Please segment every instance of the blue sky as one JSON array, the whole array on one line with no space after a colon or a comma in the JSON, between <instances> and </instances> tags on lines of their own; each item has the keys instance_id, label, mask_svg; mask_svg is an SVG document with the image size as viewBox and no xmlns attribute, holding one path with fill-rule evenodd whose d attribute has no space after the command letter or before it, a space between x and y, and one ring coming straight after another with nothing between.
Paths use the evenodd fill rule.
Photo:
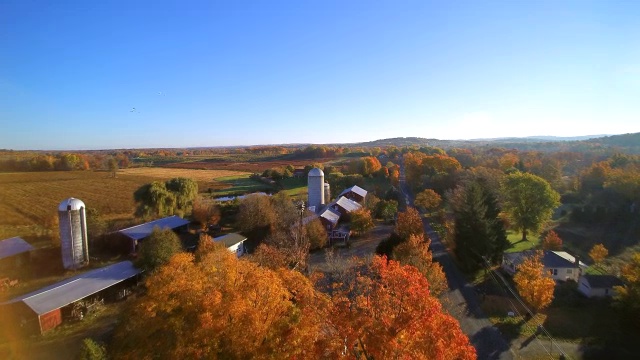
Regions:
<instances>
[{"instance_id":1,"label":"blue sky","mask_svg":"<svg viewBox=\"0 0 640 360\"><path fill-rule=\"evenodd\" d=\"M0 149L85 149L212 146L294 143L339 143L412 136L447 139L513 136L615 134L640 131L640 2L632 1L282 1L56 1L0 0Z\"/></svg>"}]
</instances>

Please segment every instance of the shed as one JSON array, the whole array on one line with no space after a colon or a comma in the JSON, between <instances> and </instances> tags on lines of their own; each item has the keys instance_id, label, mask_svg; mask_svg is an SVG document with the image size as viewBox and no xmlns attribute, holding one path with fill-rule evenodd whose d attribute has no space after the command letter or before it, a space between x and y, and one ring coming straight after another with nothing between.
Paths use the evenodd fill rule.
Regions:
<instances>
[{"instance_id":1,"label":"shed","mask_svg":"<svg viewBox=\"0 0 640 360\"><path fill-rule=\"evenodd\" d=\"M9 275L10 273L19 276L22 271L24 265L29 262L30 252L35 248L20 237L13 237L0 241L0 274L5 274Z\"/></svg>"},{"instance_id":2,"label":"shed","mask_svg":"<svg viewBox=\"0 0 640 360\"><path fill-rule=\"evenodd\" d=\"M223 244L230 251L236 253L237 257L241 257L245 252L244 241L248 240L246 237L236 233L229 233L231 234L224 235L213 239L214 242L219 242Z\"/></svg>"},{"instance_id":3,"label":"shed","mask_svg":"<svg viewBox=\"0 0 640 360\"><path fill-rule=\"evenodd\" d=\"M578 285L578 290L587 297L611 297L615 295L614 286L622 286L625 284L618 277L611 275L584 275L579 278Z\"/></svg>"},{"instance_id":4,"label":"shed","mask_svg":"<svg viewBox=\"0 0 640 360\"><path fill-rule=\"evenodd\" d=\"M166 217L117 231L126 236L132 240L132 253L135 253L137 248L138 242L150 236L154 228L157 227L161 229L170 229L176 232L187 229L189 221L181 218L175 215L174 216Z\"/></svg>"},{"instance_id":5,"label":"shed","mask_svg":"<svg viewBox=\"0 0 640 360\"><path fill-rule=\"evenodd\" d=\"M40 289L36 291L17 297L0 305L12 307L11 311L22 327L29 327L42 333L54 328L63 322L62 308L100 292L135 276L141 272L129 261L125 261L92 270Z\"/></svg>"},{"instance_id":6,"label":"shed","mask_svg":"<svg viewBox=\"0 0 640 360\"><path fill-rule=\"evenodd\" d=\"M347 197L347 198L357 202L362 202L366 196L367 195L367 191L363 189L356 185L353 186L342 191L338 196L339 197L343 196Z\"/></svg>"},{"instance_id":7,"label":"shed","mask_svg":"<svg viewBox=\"0 0 640 360\"><path fill-rule=\"evenodd\" d=\"M340 213L336 210L335 210L328 206L319 215L319 217L326 230L329 231L333 230L337 225L340 218Z\"/></svg>"}]
</instances>

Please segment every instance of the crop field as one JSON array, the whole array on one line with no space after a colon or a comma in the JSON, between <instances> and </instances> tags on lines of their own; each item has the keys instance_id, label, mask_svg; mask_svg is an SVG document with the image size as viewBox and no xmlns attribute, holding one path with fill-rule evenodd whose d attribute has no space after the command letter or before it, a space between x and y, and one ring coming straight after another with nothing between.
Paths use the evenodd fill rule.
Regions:
<instances>
[{"instance_id":1,"label":"crop field","mask_svg":"<svg viewBox=\"0 0 640 360\"><path fill-rule=\"evenodd\" d=\"M232 176L249 176L245 173L214 170L210 171L201 171L177 169L151 168L136 168L119 171L116 178L112 178L109 172L80 171L66 172L40 172L0 173L0 239L16 236L28 237L41 236L48 221L57 215L56 208L61 201L69 197L79 198L90 208L96 208L104 219L128 219L132 217L135 206L132 193L142 185L157 180L164 180L180 176L193 178L198 181L201 191L205 191L212 186L221 189L233 186L213 179Z\"/></svg>"},{"instance_id":2,"label":"crop field","mask_svg":"<svg viewBox=\"0 0 640 360\"><path fill-rule=\"evenodd\" d=\"M168 168L181 169L224 170L257 173L261 173L265 170L273 168L283 167L290 165L299 168L315 163L324 163L330 160L329 158L324 159L299 159L267 161L244 162L222 161L206 161L184 162L163 165Z\"/></svg>"}]
</instances>

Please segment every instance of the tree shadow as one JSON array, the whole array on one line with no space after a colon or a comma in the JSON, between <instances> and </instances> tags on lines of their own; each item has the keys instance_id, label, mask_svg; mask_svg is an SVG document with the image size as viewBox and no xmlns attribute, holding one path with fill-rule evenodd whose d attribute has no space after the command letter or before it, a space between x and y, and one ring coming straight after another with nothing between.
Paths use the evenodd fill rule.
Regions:
<instances>
[{"instance_id":1,"label":"tree shadow","mask_svg":"<svg viewBox=\"0 0 640 360\"><path fill-rule=\"evenodd\" d=\"M483 328L472 336L470 340L476 349L478 359L486 359L490 360L495 359L500 359L503 353L508 352L510 348L510 344L505 341L498 329L492 326L488 326Z\"/></svg>"}]
</instances>

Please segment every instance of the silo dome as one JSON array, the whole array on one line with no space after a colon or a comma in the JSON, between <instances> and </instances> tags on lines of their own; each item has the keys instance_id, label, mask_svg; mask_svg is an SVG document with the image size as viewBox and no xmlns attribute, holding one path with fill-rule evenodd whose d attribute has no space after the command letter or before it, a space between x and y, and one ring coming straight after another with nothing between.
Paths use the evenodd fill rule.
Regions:
<instances>
[{"instance_id":1,"label":"silo dome","mask_svg":"<svg viewBox=\"0 0 640 360\"><path fill-rule=\"evenodd\" d=\"M85 205L81 200L73 198L68 198L60 203L58 207L59 226L61 246L62 258L63 265L65 269L76 269L85 265L89 262L87 234L86 215L86 210Z\"/></svg>"},{"instance_id":2,"label":"silo dome","mask_svg":"<svg viewBox=\"0 0 640 360\"><path fill-rule=\"evenodd\" d=\"M79 210L82 208L85 208L85 203L80 200L72 197L62 201L58 207L58 211L62 211Z\"/></svg>"},{"instance_id":3,"label":"silo dome","mask_svg":"<svg viewBox=\"0 0 640 360\"><path fill-rule=\"evenodd\" d=\"M315 208L317 212L320 210L321 206L325 204L324 179L324 174L322 170L318 168L314 168L309 171L308 176L308 204L309 208Z\"/></svg>"},{"instance_id":4,"label":"silo dome","mask_svg":"<svg viewBox=\"0 0 640 360\"><path fill-rule=\"evenodd\" d=\"M314 168L310 170L308 174L309 177L317 177L321 176L324 177L324 174L322 170L318 168Z\"/></svg>"}]
</instances>

